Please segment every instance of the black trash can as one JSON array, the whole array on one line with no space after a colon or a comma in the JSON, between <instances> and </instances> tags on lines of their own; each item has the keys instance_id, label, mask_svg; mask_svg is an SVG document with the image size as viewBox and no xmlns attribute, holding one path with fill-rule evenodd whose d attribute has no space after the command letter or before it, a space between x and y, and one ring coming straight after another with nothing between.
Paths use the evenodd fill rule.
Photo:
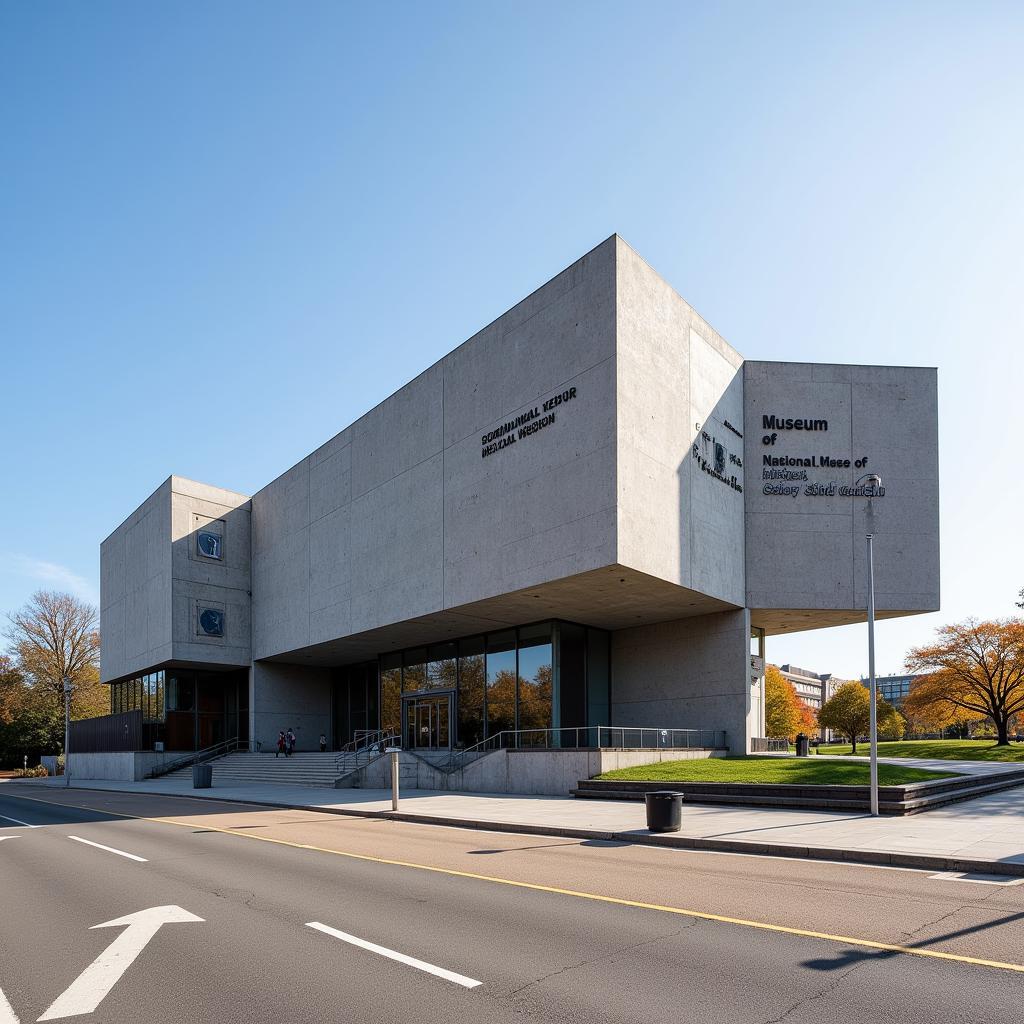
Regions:
<instances>
[{"instance_id":1,"label":"black trash can","mask_svg":"<svg viewBox=\"0 0 1024 1024\"><path fill-rule=\"evenodd\" d=\"M657 791L645 793L645 799L648 830L652 832L668 832L679 831L681 827L681 814L683 793L674 791Z\"/></svg>"},{"instance_id":2,"label":"black trash can","mask_svg":"<svg viewBox=\"0 0 1024 1024\"><path fill-rule=\"evenodd\" d=\"M211 788L212 784L212 764L197 764L193 766L193 788Z\"/></svg>"},{"instance_id":3,"label":"black trash can","mask_svg":"<svg viewBox=\"0 0 1024 1024\"><path fill-rule=\"evenodd\" d=\"M802 733L797 735L796 740L796 755L799 757L805 757L809 756L809 737L805 734Z\"/></svg>"}]
</instances>

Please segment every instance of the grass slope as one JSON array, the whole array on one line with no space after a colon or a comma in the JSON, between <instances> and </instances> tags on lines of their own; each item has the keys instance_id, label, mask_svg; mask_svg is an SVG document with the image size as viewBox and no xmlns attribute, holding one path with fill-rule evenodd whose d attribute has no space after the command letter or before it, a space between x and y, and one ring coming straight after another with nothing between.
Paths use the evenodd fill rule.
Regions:
<instances>
[{"instance_id":1,"label":"grass slope","mask_svg":"<svg viewBox=\"0 0 1024 1024\"><path fill-rule=\"evenodd\" d=\"M775 758L754 756L680 760L633 767L606 772L596 778L603 780L795 784L804 785L867 785L869 781L869 765L859 763L849 763L811 758ZM912 782L927 781L953 776L956 772L934 772L908 767L879 764L879 785L898 785Z\"/></svg>"},{"instance_id":2,"label":"grass slope","mask_svg":"<svg viewBox=\"0 0 1024 1024\"><path fill-rule=\"evenodd\" d=\"M892 758L909 757L934 759L1009 762L1024 762L1024 743L998 746L991 740L929 740L883 741L878 743L878 756ZM852 748L848 745L822 745L819 752L831 754L850 754ZM868 757L868 747L866 743L859 743L856 757Z\"/></svg>"}]
</instances>

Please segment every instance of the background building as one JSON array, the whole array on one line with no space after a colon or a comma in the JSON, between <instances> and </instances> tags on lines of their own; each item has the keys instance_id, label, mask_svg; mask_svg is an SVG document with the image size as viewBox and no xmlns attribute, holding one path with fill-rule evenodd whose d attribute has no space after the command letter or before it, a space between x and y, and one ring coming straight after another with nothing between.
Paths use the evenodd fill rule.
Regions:
<instances>
[{"instance_id":1,"label":"background building","mask_svg":"<svg viewBox=\"0 0 1024 1024\"><path fill-rule=\"evenodd\" d=\"M913 674L906 674L902 675L876 676L876 684L878 696L884 699L898 710L902 710L903 701L909 693L912 683L921 676ZM870 680L861 677L860 683L870 690Z\"/></svg>"},{"instance_id":2,"label":"background building","mask_svg":"<svg viewBox=\"0 0 1024 1024\"><path fill-rule=\"evenodd\" d=\"M781 675L792 683L800 700L816 714L819 712L823 703L832 697L839 686L848 680L838 678L829 673L816 673L788 664L780 666ZM832 731L819 726L819 737L823 740L832 740Z\"/></svg>"}]
</instances>

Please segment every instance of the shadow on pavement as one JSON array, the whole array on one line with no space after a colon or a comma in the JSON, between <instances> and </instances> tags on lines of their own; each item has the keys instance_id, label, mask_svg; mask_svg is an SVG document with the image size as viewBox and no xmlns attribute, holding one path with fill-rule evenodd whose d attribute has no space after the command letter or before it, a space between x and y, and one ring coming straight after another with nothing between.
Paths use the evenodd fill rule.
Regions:
<instances>
[{"instance_id":1,"label":"shadow on pavement","mask_svg":"<svg viewBox=\"0 0 1024 1024\"><path fill-rule=\"evenodd\" d=\"M850 949L835 957L804 961L802 965L811 969L822 971L831 971L840 970L862 962L879 961L902 955L896 950L876 950ZM1024 920L1024 912L1017 912L989 922L959 929L915 942L908 942L903 944L906 949L927 949L936 943L975 934L1000 926Z\"/></svg>"}]
</instances>

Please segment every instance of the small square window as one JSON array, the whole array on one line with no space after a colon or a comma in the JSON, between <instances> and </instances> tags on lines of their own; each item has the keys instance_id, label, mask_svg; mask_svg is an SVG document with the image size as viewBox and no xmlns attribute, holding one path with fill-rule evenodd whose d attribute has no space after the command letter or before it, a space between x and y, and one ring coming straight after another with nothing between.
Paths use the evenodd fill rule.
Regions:
<instances>
[{"instance_id":1,"label":"small square window","mask_svg":"<svg viewBox=\"0 0 1024 1024\"><path fill-rule=\"evenodd\" d=\"M223 556L223 542L222 537L218 534L208 530L202 530L197 533L197 550L199 555L203 557L218 560L222 560Z\"/></svg>"},{"instance_id":2,"label":"small square window","mask_svg":"<svg viewBox=\"0 0 1024 1024\"><path fill-rule=\"evenodd\" d=\"M200 632L208 636L217 637L224 637L224 610L210 607L199 607L198 623Z\"/></svg>"}]
</instances>

